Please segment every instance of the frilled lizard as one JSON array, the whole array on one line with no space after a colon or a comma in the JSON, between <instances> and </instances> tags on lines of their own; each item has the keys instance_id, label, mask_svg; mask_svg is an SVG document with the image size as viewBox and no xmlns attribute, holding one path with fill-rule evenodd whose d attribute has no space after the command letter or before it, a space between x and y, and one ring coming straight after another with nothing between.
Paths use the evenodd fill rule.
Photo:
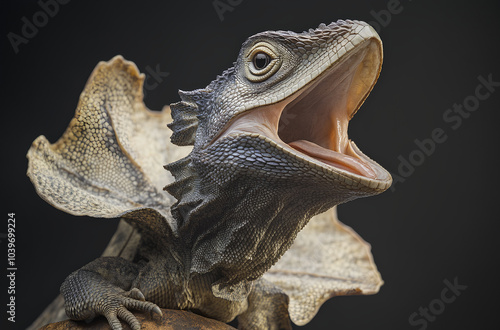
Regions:
<instances>
[{"instance_id":1,"label":"frilled lizard","mask_svg":"<svg viewBox=\"0 0 500 330\"><path fill-rule=\"evenodd\" d=\"M97 65L81 95L75 116L64 135L52 146L43 135L36 139L28 153L29 163L28 174L41 197L56 207L72 214L107 218L122 217L140 234L140 240L131 258L101 257L69 275L61 287L67 315L72 319L81 320L104 314L113 329L121 329L120 319L136 330L141 326L129 309L162 313L158 307L189 310L227 323L237 317L241 329L290 329L290 319L300 326L311 320L324 300L337 295L376 293L382 282L371 257L368 244L336 219L335 206L354 199L381 193L392 184L389 173L361 152L347 136L348 123L372 89L380 73L382 60L382 43L375 31L363 21L340 20L305 32L272 31L255 34L243 44L235 64L205 88L189 92L179 91L181 100L160 112L149 112L142 100L143 76L132 63L119 56ZM165 167L174 176L168 178L161 165L169 163Z\"/></svg>"}]
</instances>

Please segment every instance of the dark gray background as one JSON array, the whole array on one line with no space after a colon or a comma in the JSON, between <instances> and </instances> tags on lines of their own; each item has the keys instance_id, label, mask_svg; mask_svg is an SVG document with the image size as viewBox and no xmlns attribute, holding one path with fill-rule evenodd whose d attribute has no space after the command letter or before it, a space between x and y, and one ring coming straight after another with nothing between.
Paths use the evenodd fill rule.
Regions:
<instances>
[{"instance_id":1,"label":"dark gray background","mask_svg":"<svg viewBox=\"0 0 500 330\"><path fill-rule=\"evenodd\" d=\"M477 77L492 74L493 80L500 81L499 49L500 13L497 1L454 1L402 0L389 21L379 24L385 51L384 67L379 82L350 125L350 136L365 153L396 175L402 158L406 159L417 148L413 140L430 138L433 129L442 128L448 137L403 182L379 196L355 201L339 207L340 218L371 244L374 257L385 283L378 295L362 297L337 297L325 303L314 320L302 329L420 329L409 324L409 316L441 295L445 279L452 281L456 277L467 289L428 325L428 329L480 329L497 320L498 274L498 154L500 88L479 104L479 108L454 131L443 119L443 114L456 103L460 104L474 92L479 83ZM300 31L342 18L376 21L373 14L387 9L389 1L254 1L244 0L220 20L211 1L137 1L132 6L122 1L70 1L15 54L7 37L8 32L21 33L23 15L30 20L40 8L36 1L2 1L1 11L2 155L2 218L0 233L6 233L7 212L17 212L17 321L15 325L6 322L5 307L0 308L2 323L17 329L26 328L57 294L60 284L69 273L97 257L114 231L117 221L71 216L55 209L39 198L25 174L27 163L25 156L32 140L43 133L52 143L62 134L73 115L80 93L95 64L119 54L136 63L141 71L157 67L170 74L154 90L148 91L145 103L154 110L178 100L176 89L190 90L204 87L235 60L241 44L249 35L266 30L281 29ZM6 242L3 238L0 247L0 269L6 269ZM1 275L0 306L7 304L5 275Z\"/></svg>"}]
</instances>

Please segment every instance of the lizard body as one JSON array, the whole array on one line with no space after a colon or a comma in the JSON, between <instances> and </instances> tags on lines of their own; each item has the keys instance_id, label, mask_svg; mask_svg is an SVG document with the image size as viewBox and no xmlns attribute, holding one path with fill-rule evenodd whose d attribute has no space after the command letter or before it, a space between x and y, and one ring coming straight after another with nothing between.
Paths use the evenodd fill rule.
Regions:
<instances>
[{"instance_id":1,"label":"lizard body","mask_svg":"<svg viewBox=\"0 0 500 330\"><path fill-rule=\"evenodd\" d=\"M320 295L306 317L302 308L289 306L291 292L275 284L285 279L268 271L292 246L298 234L311 219L341 203L383 192L392 184L390 174L361 152L347 136L347 124L374 86L381 69L382 45L377 33L365 22L340 20L305 32L271 31L256 34L245 42L234 65L205 88L189 92L179 91L181 100L159 114L149 113L142 102L142 77L133 64L119 57L98 66L87 83L74 119L63 137L53 146L40 136L29 151L30 166L28 172L40 195L53 205L73 214L106 217L122 216L135 226L142 237L135 256L130 260L117 257L101 257L71 274L61 287L68 316L73 319L87 319L104 314L113 329L121 329L120 318L136 330L141 327L129 309L138 309L161 313L158 307L190 310L227 323L238 316L241 328L290 328L289 314L297 324L307 323L326 296ZM170 133L158 123L165 123L170 112L173 120L170 124L172 144L193 147L182 158L165 145ZM382 282L378 277L370 289L360 289L361 285L339 289L336 294L375 293ZM173 177L163 192L158 164L162 158ZM321 231L338 225L332 214L331 219L323 223L309 236L321 237ZM369 264L371 276L378 276L370 258L359 257ZM169 153L163 157L155 156L166 149ZM292 264L294 258L282 258ZM354 234L342 229L352 239Z\"/></svg>"}]
</instances>

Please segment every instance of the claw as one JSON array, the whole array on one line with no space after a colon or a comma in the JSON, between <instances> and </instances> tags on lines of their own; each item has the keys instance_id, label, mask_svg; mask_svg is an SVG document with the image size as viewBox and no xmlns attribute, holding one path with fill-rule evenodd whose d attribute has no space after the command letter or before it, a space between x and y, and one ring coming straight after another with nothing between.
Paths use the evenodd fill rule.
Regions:
<instances>
[{"instance_id":1,"label":"claw","mask_svg":"<svg viewBox=\"0 0 500 330\"><path fill-rule=\"evenodd\" d=\"M152 310L152 312L160 316L160 317L162 316L162 312L160 308L157 306L155 306Z\"/></svg>"},{"instance_id":2,"label":"claw","mask_svg":"<svg viewBox=\"0 0 500 330\"><path fill-rule=\"evenodd\" d=\"M145 297L139 289L135 288L134 288L130 290L128 296L134 299L141 300L141 301L145 301Z\"/></svg>"}]
</instances>

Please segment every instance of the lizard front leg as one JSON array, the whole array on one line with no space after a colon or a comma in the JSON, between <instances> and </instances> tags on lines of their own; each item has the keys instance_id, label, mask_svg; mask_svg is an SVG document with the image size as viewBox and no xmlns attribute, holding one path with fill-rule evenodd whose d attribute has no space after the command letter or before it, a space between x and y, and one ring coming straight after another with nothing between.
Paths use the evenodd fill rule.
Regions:
<instances>
[{"instance_id":1,"label":"lizard front leg","mask_svg":"<svg viewBox=\"0 0 500 330\"><path fill-rule=\"evenodd\" d=\"M139 322L129 309L151 312L162 315L160 308L151 302L146 302L144 296L139 289L131 287L140 272L140 267L136 264L119 257L101 257L69 275L63 283L60 290L65 300L66 313L72 320L89 320L98 315L105 316L113 330L122 330L120 319L128 323L133 330L139 330L141 327Z\"/></svg>"}]
</instances>

